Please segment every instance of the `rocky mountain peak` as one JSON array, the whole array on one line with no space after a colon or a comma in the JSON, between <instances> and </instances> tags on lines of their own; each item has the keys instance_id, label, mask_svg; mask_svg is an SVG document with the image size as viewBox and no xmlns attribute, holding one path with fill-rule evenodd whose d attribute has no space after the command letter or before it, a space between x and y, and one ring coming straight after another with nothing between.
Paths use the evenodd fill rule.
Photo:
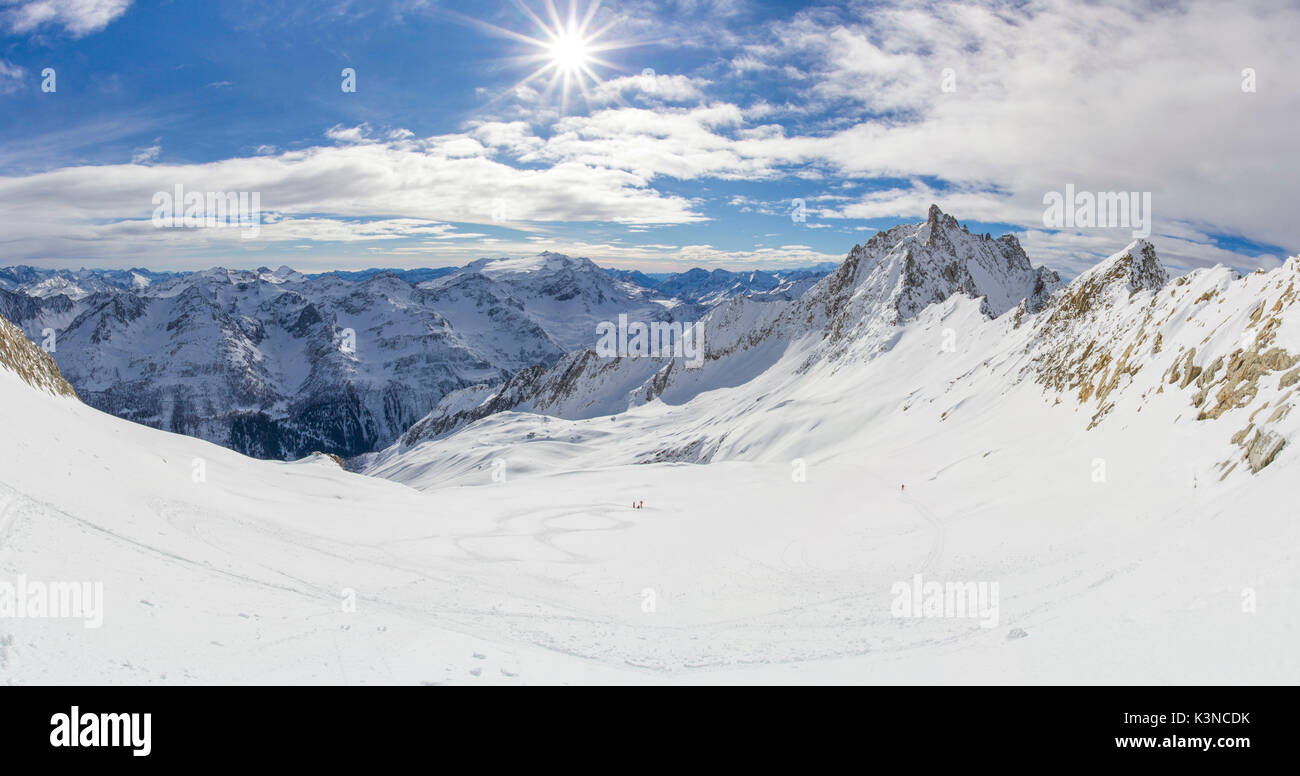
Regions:
<instances>
[{"instance_id":1,"label":"rocky mountain peak","mask_svg":"<svg viewBox=\"0 0 1300 776\"><path fill-rule=\"evenodd\" d=\"M1052 306L1051 320L1075 319L1088 314L1096 308L1110 306L1141 291L1157 291L1169 282L1169 273L1159 261L1153 243L1143 239L1138 239L1074 279Z\"/></svg>"},{"instance_id":2,"label":"rocky mountain peak","mask_svg":"<svg viewBox=\"0 0 1300 776\"><path fill-rule=\"evenodd\" d=\"M796 314L813 321L819 312L828 318L828 333L837 340L881 339L889 329L916 316L923 308L957 295L980 299L983 312L994 318L1023 303L1029 312L1040 311L1060 282L1058 274L1044 267L1034 267L1015 238L1008 234L995 239L987 235L972 234L954 218L932 204L925 222L901 225L875 234L866 244L855 246L844 262L801 301L803 307L813 309L814 315ZM882 336L870 337L870 331Z\"/></svg>"},{"instance_id":3,"label":"rocky mountain peak","mask_svg":"<svg viewBox=\"0 0 1300 776\"><path fill-rule=\"evenodd\" d=\"M936 204L932 204L928 210L927 219L924 225L925 241L927 245L933 246L942 244L946 237L948 232L952 230L961 230L960 224L954 217L943 212Z\"/></svg>"},{"instance_id":4,"label":"rocky mountain peak","mask_svg":"<svg viewBox=\"0 0 1300 776\"><path fill-rule=\"evenodd\" d=\"M1122 251L1111 256L1087 273L1101 277L1107 284L1121 283L1132 293L1142 290L1160 290L1169 280L1169 274L1158 259L1154 245L1146 239L1136 239Z\"/></svg>"}]
</instances>

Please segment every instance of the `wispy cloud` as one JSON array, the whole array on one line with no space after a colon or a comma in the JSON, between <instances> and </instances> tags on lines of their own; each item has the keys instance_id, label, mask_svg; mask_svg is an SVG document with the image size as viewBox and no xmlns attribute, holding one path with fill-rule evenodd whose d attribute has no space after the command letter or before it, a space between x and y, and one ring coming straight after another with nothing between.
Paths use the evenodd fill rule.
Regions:
<instances>
[{"instance_id":1,"label":"wispy cloud","mask_svg":"<svg viewBox=\"0 0 1300 776\"><path fill-rule=\"evenodd\" d=\"M131 4L131 0L0 0L0 18L12 34L24 34L50 27L61 28L74 37L81 37L102 30L125 12Z\"/></svg>"},{"instance_id":2,"label":"wispy cloud","mask_svg":"<svg viewBox=\"0 0 1300 776\"><path fill-rule=\"evenodd\" d=\"M6 94L14 92L22 88L22 80L26 75L26 70L22 67L2 59L0 59L0 94Z\"/></svg>"},{"instance_id":3,"label":"wispy cloud","mask_svg":"<svg viewBox=\"0 0 1300 776\"><path fill-rule=\"evenodd\" d=\"M137 148L133 150L131 160L132 164L148 164L157 160L161 153L161 145L157 143L147 147Z\"/></svg>"}]
</instances>

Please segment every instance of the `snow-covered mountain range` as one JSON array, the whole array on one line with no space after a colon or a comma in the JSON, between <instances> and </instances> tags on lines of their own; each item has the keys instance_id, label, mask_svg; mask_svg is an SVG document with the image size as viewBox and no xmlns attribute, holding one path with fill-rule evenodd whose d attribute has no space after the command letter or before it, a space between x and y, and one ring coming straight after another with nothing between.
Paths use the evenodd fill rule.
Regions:
<instances>
[{"instance_id":1,"label":"snow-covered mountain range","mask_svg":"<svg viewBox=\"0 0 1300 776\"><path fill-rule=\"evenodd\" d=\"M785 415L791 402L785 392L813 379L832 380L841 370L853 374L894 350L924 313L935 321L935 309L960 310L973 303L979 322L943 327L936 335L936 361L962 362L948 353L969 352L962 342L999 331L975 368L944 375L940 392L934 382L919 385L900 406L946 401L945 396L1001 395L1031 387L1087 416L1090 430L1114 415L1137 414L1159 402L1172 425L1214 430L1223 448L1210 460L1195 461L1199 476L1226 476L1239 467L1257 472L1275 457L1295 431L1288 419L1300 373L1300 348L1289 341L1300 322L1292 311L1300 266L1295 259L1276 271L1239 278L1229 269L1200 270L1172 281L1150 242L1138 240L1063 287L1055 273L1032 265L1013 238L973 235L935 207L925 223L895 227L854 248L841 266L793 302L761 304L736 296L704 317L706 358L702 369L685 368L680 359L604 358L589 350L570 353L550 367L526 369L500 385L481 385L453 392L387 450L356 461L363 470L381 474L409 466L411 455L475 465L435 444L415 453L423 445L463 431L491 415L527 413L567 420L593 420L603 439L615 431L621 413L655 402L679 420L660 433L638 433L645 442L622 449L628 463L675 460L703 463L769 447L746 438L767 436L750 426L763 420L766 407ZM726 397L726 411L693 399ZM968 399L952 401L953 412Z\"/></svg>"},{"instance_id":2,"label":"snow-covered mountain range","mask_svg":"<svg viewBox=\"0 0 1300 776\"><path fill-rule=\"evenodd\" d=\"M746 296L760 301L779 300L789 301L797 297L835 268L831 265L792 270L736 272L721 269L705 270L697 267L682 273L650 275L637 271L621 270L607 270L612 276L652 289L667 298L701 305L709 309L735 296Z\"/></svg>"},{"instance_id":3,"label":"snow-covered mountain range","mask_svg":"<svg viewBox=\"0 0 1300 776\"><path fill-rule=\"evenodd\" d=\"M218 269L185 274L133 271L50 271L21 267L0 271L0 312L40 343L53 331L54 356L85 402L123 418L210 440L256 457L295 458L317 450L350 457L387 444L433 408L446 393L471 385L504 381L524 369L553 364L567 352L594 343L596 323L625 313L647 321L697 318L707 306L691 296L672 296L616 278L587 260L545 253L525 259L482 259L462 268L304 275L287 268L246 271ZM795 282L764 283L761 293L770 296Z\"/></svg>"},{"instance_id":4,"label":"snow-covered mountain range","mask_svg":"<svg viewBox=\"0 0 1300 776\"><path fill-rule=\"evenodd\" d=\"M707 358L699 370L651 358L607 358L579 348L499 382L453 392L395 445L353 461L367 477L315 455L293 463L253 460L210 443L129 423L78 403L52 361L12 327L0 326L0 411L10 442L0 447L0 573L105 582L104 626L89 645L79 620L0 621L0 682L520 682L1293 683L1300 680L1300 524L1290 511L1300 429L1300 258L1244 277L1222 267L1171 278L1153 244L1139 239L1067 284L1029 263L1012 239L972 235L935 208L924 222L894 228L855 248L836 270L793 301L733 297L705 315ZM1000 586L989 617L899 614L897 588L927 582ZM303 280L287 272L214 280L223 308L273 302ZM408 293L494 294L491 267L404 291L378 274L386 305L410 305ZM328 313L360 320L368 308L340 289ZM573 298L607 313L591 287Z\"/></svg>"},{"instance_id":5,"label":"snow-covered mountain range","mask_svg":"<svg viewBox=\"0 0 1300 776\"><path fill-rule=\"evenodd\" d=\"M42 298L62 296L77 300L96 292L124 289L128 290L145 288L155 282L175 277L177 273L151 271L143 269L117 270L55 270L41 269L28 266L0 268L0 289L20 292L27 296Z\"/></svg>"},{"instance_id":6,"label":"snow-covered mountain range","mask_svg":"<svg viewBox=\"0 0 1300 776\"><path fill-rule=\"evenodd\" d=\"M1061 282L1049 268L1033 267L1013 236L972 235L951 216L932 206L924 223L899 226L875 235L864 245L855 246L841 265L789 302L739 293L718 304L704 317L706 364L699 370L686 369L678 359L600 358L591 350L572 352L549 368L539 366L519 373L499 386L475 386L447 395L436 409L401 438L403 448L449 432L488 415L507 410L533 411L570 419L608 415L657 399L678 405L706 390L740 384L755 377L789 352L792 343L815 340L820 344L809 358L835 359L850 350L861 355L884 349L898 330L927 306L960 295L979 300L981 313L992 319L1018 305L1025 311L1037 312Z\"/></svg>"}]
</instances>

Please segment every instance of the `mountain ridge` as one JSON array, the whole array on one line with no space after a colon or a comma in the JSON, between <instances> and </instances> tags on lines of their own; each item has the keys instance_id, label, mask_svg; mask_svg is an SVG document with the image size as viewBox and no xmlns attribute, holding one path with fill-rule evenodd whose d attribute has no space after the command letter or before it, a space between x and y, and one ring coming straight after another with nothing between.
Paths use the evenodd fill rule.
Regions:
<instances>
[{"instance_id":1,"label":"mountain ridge","mask_svg":"<svg viewBox=\"0 0 1300 776\"><path fill-rule=\"evenodd\" d=\"M736 384L737 376L752 377L780 359L791 344L808 336L819 340L819 346L806 356L803 370L820 360L866 358L888 346L893 332L927 306L958 294L977 299L985 316L996 317L1022 302L1027 311L1038 312L1061 282L1055 271L1033 266L1013 236L994 238L971 234L953 218L932 205L925 223L900 225L878 233L864 244L856 245L836 269L814 283L794 300L759 302L748 296L733 296L704 315L705 364L701 370L686 370L671 359L597 359L594 353L580 357L570 356L551 369L532 370L504 384L496 393L483 386L471 389L484 398L481 404L467 407L468 394L453 395L400 438L403 446L416 444L423 438L445 434L492 413L514 409L547 411L571 418L607 414L660 398L679 403L720 384ZM731 363L745 353L745 367Z\"/></svg>"}]
</instances>

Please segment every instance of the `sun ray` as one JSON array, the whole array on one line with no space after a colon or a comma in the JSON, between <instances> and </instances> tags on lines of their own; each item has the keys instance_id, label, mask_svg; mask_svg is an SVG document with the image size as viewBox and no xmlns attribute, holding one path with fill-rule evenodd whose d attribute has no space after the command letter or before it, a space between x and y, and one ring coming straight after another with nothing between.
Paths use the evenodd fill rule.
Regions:
<instances>
[{"instance_id":1,"label":"sun ray","mask_svg":"<svg viewBox=\"0 0 1300 776\"><path fill-rule=\"evenodd\" d=\"M565 9L558 0L543 0L539 3L531 3L527 0L516 0L516 5L535 30L520 32L444 9L442 13L459 21L525 46L527 52L500 59L517 66L531 66L535 69L508 89L489 100L488 106L517 93L524 86L545 81L541 94L546 100L559 99L562 112L567 112L570 100L576 96L588 102L607 76L603 73L631 73L601 54L649 44L643 41L620 40L606 37L618 22L618 18L597 20L603 0L592 0L584 4L579 0L569 0Z\"/></svg>"}]
</instances>

